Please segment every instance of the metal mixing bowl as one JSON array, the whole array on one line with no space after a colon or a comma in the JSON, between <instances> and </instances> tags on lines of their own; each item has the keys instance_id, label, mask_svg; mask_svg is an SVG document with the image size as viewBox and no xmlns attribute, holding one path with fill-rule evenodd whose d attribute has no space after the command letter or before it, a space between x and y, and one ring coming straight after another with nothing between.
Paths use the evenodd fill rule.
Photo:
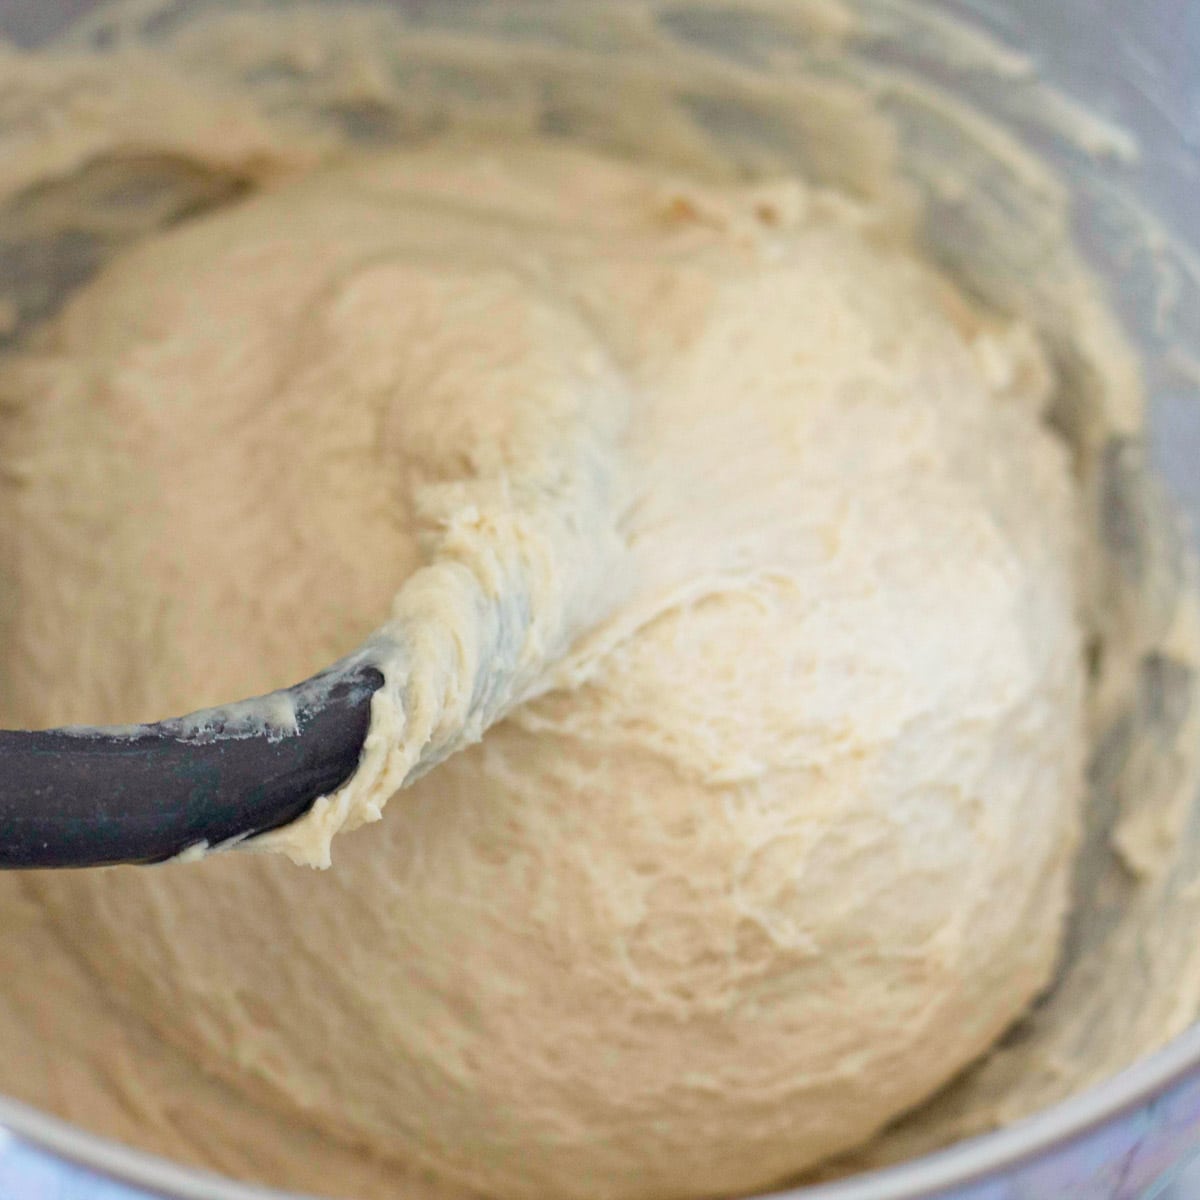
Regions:
<instances>
[{"instance_id":1,"label":"metal mixing bowl","mask_svg":"<svg viewBox=\"0 0 1200 1200\"><path fill-rule=\"evenodd\" d=\"M1129 332L1144 356L1152 400L1150 439L1154 460L1196 528L1200 526L1200 396L1168 359L1168 343L1191 348L1200 362L1200 280L1182 273L1176 281L1175 327L1168 340L1146 289L1131 285L1131 268L1099 210L1106 181L1135 192L1172 238L1200 255L1200 4L1195 0L926 0L925 8L968 23L1033 57L1042 75L1082 104L1134 134L1141 151L1135 163L1118 156L1091 166L1087 181L1067 155L1058 164L1064 177L1078 183L1073 201L1079 240L1097 272L1108 282ZM1200 1026L1194 1026L1157 1053L1101 1084L1023 1122L904 1165L791 1194L812 1200L1105 1200L1163 1197L1200 1149ZM107 1141L0 1097L0 1196L7 1200L130 1200L151 1196L213 1200L246 1200L283 1195L218 1180ZM0 0L0 34L31 45L47 38L95 4L95 0ZM754 18L752 11L731 1L708 5L718 40ZM969 86L954 63L917 62L951 91ZM972 84L971 102L1010 124L998 82L992 95ZM1048 140L1036 149L1052 161L1062 152Z\"/></svg>"}]
</instances>

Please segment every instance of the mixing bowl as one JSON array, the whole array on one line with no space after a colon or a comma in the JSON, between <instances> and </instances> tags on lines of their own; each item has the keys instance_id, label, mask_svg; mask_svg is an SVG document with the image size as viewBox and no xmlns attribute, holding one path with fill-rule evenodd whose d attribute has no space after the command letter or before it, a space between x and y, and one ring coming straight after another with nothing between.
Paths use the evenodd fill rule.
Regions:
<instances>
[{"instance_id":1,"label":"mixing bowl","mask_svg":"<svg viewBox=\"0 0 1200 1200\"><path fill-rule=\"evenodd\" d=\"M1200 521L1200 270L1200 17L1193 0L928 0L861 0L873 33L858 50L888 71L960 97L1046 161L1069 187L1072 233L1142 357L1151 408L1147 452L1184 512ZM1194 1025L1159 1050L1099 1084L1017 1123L909 1162L788 1193L809 1200L1128 1200L1166 1196L1200 1148L1200 1025ZM234 1200L282 1195L201 1174L108 1141L0 1097L0 1197L127 1200L148 1196ZM766 9L756 3L684 0L666 6L676 36L750 70L777 51ZM95 0L0 0L0 34L29 46L52 38L95 5ZM970 285L978 232L948 203L928 206L922 235L930 251ZM460 0L406 0L410 8L471 8ZM810 0L825 22L836 25L840 8L826 0ZM1200 799L1185 826L1200 846ZM194 0L163 7L179 11L208 2Z\"/></svg>"}]
</instances>

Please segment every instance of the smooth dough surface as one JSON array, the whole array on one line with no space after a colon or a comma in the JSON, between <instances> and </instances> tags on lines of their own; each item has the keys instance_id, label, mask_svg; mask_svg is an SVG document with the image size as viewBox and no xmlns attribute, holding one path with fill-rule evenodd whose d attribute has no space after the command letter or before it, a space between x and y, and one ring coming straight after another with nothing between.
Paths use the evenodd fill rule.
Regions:
<instances>
[{"instance_id":1,"label":"smooth dough surface","mask_svg":"<svg viewBox=\"0 0 1200 1200\"><path fill-rule=\"evenodd\" d=\"M1083 746L1073 487L1066 452L1041 422L1050 376L1024 327L982 316L851 201L799 185L711 189L568 150L459 146L332 168L155 237L106 270L72 302L43 346L4 368L0 389L6 460L0 498L9 599L1 632L6 722L139 720L288 684L347 651L387 614L392 596L423 560L412 504L427 448L453 457L455 427L438 419L448 395L498 439L529 389L572 384L558 360L597 353L629 412L621 443L623 596L526 705L393 801L380 824L338 841L333 871L312 873L275 857L219 856L194 865L38 877L30 886L105 985L214 1075L329 1135L498 1198L711 1196L768 1185L870 1136L986 1049L1045 985L1055 960L1076 826Z\"/></svg>"}]
</instances>

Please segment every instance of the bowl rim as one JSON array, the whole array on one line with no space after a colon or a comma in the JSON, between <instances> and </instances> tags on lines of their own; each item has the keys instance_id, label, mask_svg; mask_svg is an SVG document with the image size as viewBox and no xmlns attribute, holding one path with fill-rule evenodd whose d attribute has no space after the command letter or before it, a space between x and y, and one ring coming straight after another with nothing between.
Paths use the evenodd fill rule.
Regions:
<instances>
[{"instance_id":1,"label":"bowl rim","mask_svg":"<svg viewBox=\"0 0 1200 1200\"><path fill-rule=\"evenodd\" d=\"M1066 1146L1159 1098L1190 1078L1200 1081L1200 1021L1156 1051L1100 1083L1006 1127L976 1136L913 1160L830 1183L770 1192L763 1200L928 1200L948 1189L981 1182ZM174 1200L315 1200L304 1194L249 1184L178 1163L98 1135L5 1096L0 1096L0 1150L7 1136L64 1162L117 1182Z\"/></svg>"}]
</instances>

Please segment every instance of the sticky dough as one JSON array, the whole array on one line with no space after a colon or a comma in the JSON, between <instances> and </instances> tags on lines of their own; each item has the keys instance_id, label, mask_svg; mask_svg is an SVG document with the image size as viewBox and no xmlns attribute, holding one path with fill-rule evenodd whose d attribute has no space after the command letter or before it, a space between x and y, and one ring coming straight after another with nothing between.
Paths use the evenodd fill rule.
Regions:
<instances>
[{"instance_id":1,"label":"sticky dough","mask_svg":"<svg viewBox=\"0 0 1200 1200\"><path fill-rule=\"evenodd\" d=\"M568 150L458 147L331 168L158 236L126 255L77 295L42 346L6 367L0 385L8 464L0 492L15 599L4 628L5 717L48 722L142 719L283 685L345 653L387 615L392 597L473 510L445 479L515 478L544 447L524 441L531 397L595 436L582 458L606 484L591 513L614 513L610 540L563 578L564 555L525 559L530 612L556 611L564 645L534 644L516 710L472 745L393 798L381 823L337 840L330 872L235 853L168 867L38 877L29 884L104 984L213 1075L330 1136L498 1198L709 1196L768 1185L870 1136L982 1052L1045 985L1055 959L1077 817L1083 747L1073 488L1065 451L1041 421L1050 375L1026 329L982 314L888 237L867 208L804 186L706 188ZM578 491L569 472L546 488L550 513Z\"/></svg>"}]
</instances>

